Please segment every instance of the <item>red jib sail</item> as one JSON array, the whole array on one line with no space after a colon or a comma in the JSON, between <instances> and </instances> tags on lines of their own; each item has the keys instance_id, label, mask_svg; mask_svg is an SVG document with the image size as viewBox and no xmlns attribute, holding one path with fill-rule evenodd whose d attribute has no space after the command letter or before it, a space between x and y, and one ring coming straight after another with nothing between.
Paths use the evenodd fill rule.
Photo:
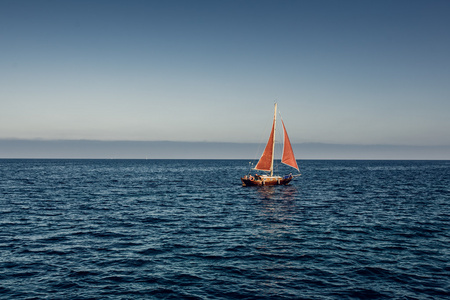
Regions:
<instances>
[{"instance_id":1,"label":"red jib sail","mask_svg":"<svg viewBox=\"0 0 450 300\"><path fill-rule=\"evenodd\" d=\"M285 128L284 122L282 121L283 128L284 134L284 144L282 158L281 162L298 170L299 172L299 170L293 151L287 132Z\"/></svg>"},{"instance_id":2,"label":"red jib sail","mask_svg":"<svg viewBox=\"0 0 450 300\"><path fill-rule=\"evenodd\" d=\"M255 167L255 169L265 171L271 171L272 164L273 158L273 148L274 138L275 122L275 118L274 120L270 136L264 151L260 159Z\"/></svg>"}]
</instances>

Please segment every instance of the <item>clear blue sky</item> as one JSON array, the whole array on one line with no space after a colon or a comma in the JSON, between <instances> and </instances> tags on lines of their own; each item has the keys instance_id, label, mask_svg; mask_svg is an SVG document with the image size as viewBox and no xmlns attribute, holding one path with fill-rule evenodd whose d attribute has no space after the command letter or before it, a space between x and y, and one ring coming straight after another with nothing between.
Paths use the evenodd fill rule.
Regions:
<instances>
[{"instance_id":1,"label":"clear blue sky","mask_svg":"<svg viewBox=\"0 0 450 300\"><path fill-rule=\"evenodd\" d=\"M43 1L0 0L0 138L123 140L154 141L260 142L267 138L272 115L273 101L277 101L293 143L314 142L346 144L437 145L450 145L450 1L363 1L60 1Z\"/></svg>"}]
</instances>

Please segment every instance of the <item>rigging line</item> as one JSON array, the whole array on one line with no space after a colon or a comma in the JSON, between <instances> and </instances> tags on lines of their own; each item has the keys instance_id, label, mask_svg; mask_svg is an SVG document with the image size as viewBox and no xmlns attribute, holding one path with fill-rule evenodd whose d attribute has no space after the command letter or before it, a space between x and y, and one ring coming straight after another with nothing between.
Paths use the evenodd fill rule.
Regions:
<instances>
[{"instance_id":1,"label":"rigging line","mask_svg":"<svg viewBox=\"0 0 450 300\"><path fill-rule=\"evenodd\" d=\"M274 119L270 120L270 124L267 120L264 124L264 126L255 126L257 130L258 130L263 127L264 130L260 130L260 137L258 145L258 148L254 156L256 158L251 161L253 166L254 164L256 167L256 164L259 160L264 150L267 143L267 133L270 133L270 130L265 131L266 124L269 124L268 129L271 129L273 124L273 120ZM261 148L263 148L262 152L261 149Z\"/></svg>"},{"instance_id":2,"label":"rigging line","mask_svg":"<svg viewBox=\"0 0 450 300\"><path fill-rule=\"evenodd\" d=\"M279 143L278 144L279 156L280 162L282 158L283 149L284 137L284 129L278 131L278 139ZM281 110L278 110L279 118L279 122L282 123L282 119ZM281 129L281 126L280 127Z\"/></svg>"},{"instance_id":3,"label":"rigging line","mask_svg":"<svg viewBox=\"0 0 450 300\"><path fill-rule=\"evenodd\" d=\"M260 156L257 155L259 154L261 150L261 146L263 146L263 140L265 133L265 132L260 131L260 136L258 144L258 147L255 153L252 157L249 163L249 173L254 169L253 167L255 166L258 161L260 157ZM252 126L248 127L251 129L254 127ZM258 126L254 126L257 128L258 130Z\"/></svg>"},{"instance_id":4,"label":"rigging line","mask_svg":"<svg viewBox=\"0 0 450 300\"><path fill-rule=\"evenodd\" d=\"M249 165L248 175L249 174L251 174L251 170L254 168L252 168L253 164L250 160Z\"/></svg>"},{"instance_id":5,"label":"rigging line","mask_svg":"<svg viewBox=\"0 0 450 300\"><path fill-rule=\"evenodd\" d=\"M279 109L278 111L280 118L281 122L283 122L282 119L281 111ZM283 128L283 134L282 139L283 145L285 141L284 140L284 136L285 138L284 133L285 128ZM300 171L298 168L298 172L300 173ZM282 160L282 155L281 158ZM297 162L297 159L296 160Z\"/></svg>"},{"instance_id":6,"label":"rigging line","mask_svg":"<svg viewBox=\"0 0 450 300\"><path fill-rule=\"evenodd\" d=\"M278 161L282 159L283 147L284 139L284 135L282 130L277 130L276 134L275 135L276 149L275 153L277 153L278 154L276 158L277 163L276 164L276 170L278 171L280 165L282 164L278 162ZM278 113L280 117L280 118L277 119L277 125L280 124L281 124L281 112L278 108ZM278 126L276 127L280 128L282 127ZM275 170L275 165L274 167L274 172ZM275 160L275 155L274 158Z\"/></svg>"}]
</instances>

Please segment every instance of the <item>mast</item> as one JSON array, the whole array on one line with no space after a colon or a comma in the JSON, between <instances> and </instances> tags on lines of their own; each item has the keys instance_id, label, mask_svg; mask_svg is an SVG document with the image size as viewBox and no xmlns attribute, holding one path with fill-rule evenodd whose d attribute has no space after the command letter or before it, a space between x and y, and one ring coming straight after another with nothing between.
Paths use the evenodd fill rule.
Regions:
<instances>
[{"instance_id":1,"label":"mast","mask_svg":"<svg viewBox=\"0 0 450 300\"><path fill-rule=\"evenodd\" d=\"M273 170L275 145L275 139L276 123L276 119L277 103L275 103L274 106L274 113L273 130L273 137L274 135L272 146L272 157L270 169L270 176L273 176Z\"/></svg>"}]
</instances>

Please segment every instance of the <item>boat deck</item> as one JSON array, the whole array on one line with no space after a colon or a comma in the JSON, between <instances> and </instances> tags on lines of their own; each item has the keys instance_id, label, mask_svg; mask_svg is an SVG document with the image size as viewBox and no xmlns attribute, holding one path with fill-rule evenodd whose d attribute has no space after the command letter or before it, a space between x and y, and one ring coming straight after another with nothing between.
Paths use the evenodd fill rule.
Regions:
<instances>
[{"instance_id":1,"label":"boat deck","mask_svg":"<svg viewBox=\"0 0 450 300\"><path fill-rule=\"evenodd\" d=\"M283 185L287 185L293 179L293 175L287 175L283 177L279 176L268 176L266 175L258 176L247 175L241 178L242 184L244 186L264 186Z\"/></svg>"}]
</instances>

